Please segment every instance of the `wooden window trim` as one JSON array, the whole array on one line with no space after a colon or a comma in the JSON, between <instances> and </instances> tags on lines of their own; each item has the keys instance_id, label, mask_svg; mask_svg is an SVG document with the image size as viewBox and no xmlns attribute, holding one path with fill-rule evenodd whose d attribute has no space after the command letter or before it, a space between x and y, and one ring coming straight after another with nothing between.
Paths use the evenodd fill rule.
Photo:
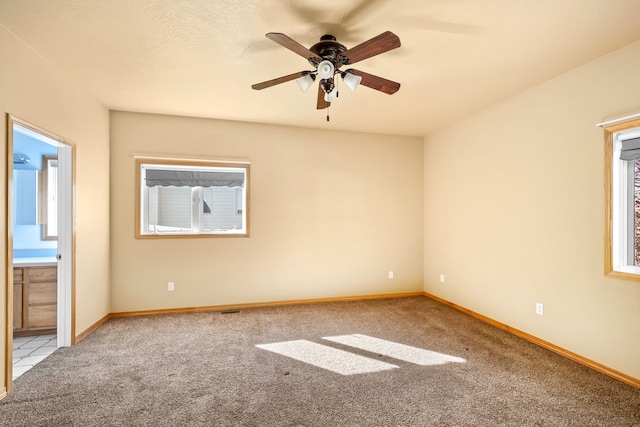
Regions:
<instances>
[{"instance_id":1,"label":"wooden window trim","mask_svg":"<svg viewBox=\"0 0 640 427\"><path fill-rule=\"evenodd\" d=\"M135 165L135 195L136 199L135 204L135 239L173 239L196 238L227 238L250 237L250 212L251 208L250 197L250 164L238 162L208 161L161 159L154 158L136 158ZM246 216L245 233L237 234L226 233L160 234L142 234L141 211L141 168L143 164L186 166L241 168L245 169L246 201Z\"/></svg>"},{"instance_id":2,"label":"wooden window trim","mask_svg":"<svg viewBox=\"0 0 640 427\"><path fill-rule=\"evenodd\" d=\"M604 147L604 159L605 163L604 172L605 194L605 276L613 278L640 281L640 274L616 271L613 268L613 206L612 201L613 195L612 168L613 156L614 134L630 129L636 128L640 128L640 119L636 119L619 123L603 126L605 142Z\"/></svg>"}]
</instances>

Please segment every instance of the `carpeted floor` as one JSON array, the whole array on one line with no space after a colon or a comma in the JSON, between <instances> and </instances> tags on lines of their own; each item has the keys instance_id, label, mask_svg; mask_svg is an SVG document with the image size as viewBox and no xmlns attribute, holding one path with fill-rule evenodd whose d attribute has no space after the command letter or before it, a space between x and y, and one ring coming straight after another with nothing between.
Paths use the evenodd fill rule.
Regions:
<instances>
[{"instance_id":1,"label":"carpeted floor","mask_svg":"<svg viewBox=\"0 0 640 427\"><path fill-rule=\"evenodd\" d=\"M9 426L461 426L640 426L640 391L424 297L404 298L249 309L227 314L219 312L112 319L74 347L61 349L16 380L13 393L0 402L0 426Z\"/></svg>"}]
</instances>

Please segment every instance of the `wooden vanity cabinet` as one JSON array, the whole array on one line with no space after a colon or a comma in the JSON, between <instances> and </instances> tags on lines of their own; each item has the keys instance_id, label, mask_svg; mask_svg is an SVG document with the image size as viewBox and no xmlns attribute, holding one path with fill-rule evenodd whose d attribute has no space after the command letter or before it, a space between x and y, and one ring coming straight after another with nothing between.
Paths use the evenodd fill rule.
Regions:
<instances>
[{"instance_id":1,"label":"wooden vanity cabinet","mask_svg":"<svg viewBox=\"0 0 640 427\"><path fill-rule=\"evenodd\" d=\"M26 267L14 268L14 281L13 285L14 297L13 330L15 336L20 336L56 333L57 315L57 266L41 266L37 267Z\"/></svg>"},{"instance_id":2,"label":"wooden vanity cabinet","mask_svg":"<svg viewBox=\"0 0 640 427\"><path fill-rule=\"evenodd\" d=\"M22 294L23 284L23 269L19 268L14 269L13 280L13 327L14 331L23 329L23 318L22 307L23 299Z\"/></svg>"}]
</instances>

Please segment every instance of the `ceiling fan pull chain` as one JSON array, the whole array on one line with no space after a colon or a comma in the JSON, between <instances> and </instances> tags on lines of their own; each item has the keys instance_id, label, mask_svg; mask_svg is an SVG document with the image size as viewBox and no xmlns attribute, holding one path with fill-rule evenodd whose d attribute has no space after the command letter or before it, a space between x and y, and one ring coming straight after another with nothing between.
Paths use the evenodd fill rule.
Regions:
<instances>
[{"instance_id":1,"label":"ceiling fan pull chain","mask_svg":"<svg viewBox=\"0 0 640 427\"><path fill-rule=\"evenodd\" d=\"M331 107L327 108L327 114L326 119L328 123L330 120L330 108Z\"/></svg>"}]
</instances>

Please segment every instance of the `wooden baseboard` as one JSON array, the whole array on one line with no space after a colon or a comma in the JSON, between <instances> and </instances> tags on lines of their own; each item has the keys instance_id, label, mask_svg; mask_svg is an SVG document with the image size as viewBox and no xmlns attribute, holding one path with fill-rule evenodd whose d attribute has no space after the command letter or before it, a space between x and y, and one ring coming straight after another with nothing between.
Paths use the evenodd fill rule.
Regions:
<instances>
[{"instance_id":1,"label":"wooden baseboard","mask_svg":"<svg viewBox=\"0 0 640 427\"><path fill-rule=\"evenodd\" d=\"M236 304L196 307L181 308L154 310L148 310L110 313L110 318L116 318L168 314L193 313L219 311L274 307L292 305L315 304L320 303L353 301L377 299L399 298L406 297L423 296L424 292L413 292L409 293L382 294L372 295L344 297L313 299L276 301L272 302Z\"/></svg>"},{"instance_id":2,"label":"wooden baseboard","mask_svg":"<svg viewBox=\"0 0 640 427\"><path fill-rule=\"evenodd\" d=\"M4 399L8 394L7 389L6 387L2 387L1 389L0 387L0 400Z\"/></svg>"},{"instance_id":3,"label":"wooden baseboard","mask_svg":"<svg viewBox=\"0 0 640 427\"><path fill-rule=\"evenodd\" d=\"M640 380L610 368L544 340L478 313L426 292L422 292L424 296L451 307L486 323L515 335L537 345L597 371L636 388L640 389Z\"/></svg>"},{"instance_id":4,"label":"wooden baseboard","mask_svg":"<svg viewBox=\"0 0 640 427\"><path fill-rule=\"evenodd\" d=\"M112 314L107 314L101 319L96 322L88 328L81 333L75 337L75 341L74 344L76 344L89 335L89 334L112 318Z\"/></svg>"}]
</instances>

